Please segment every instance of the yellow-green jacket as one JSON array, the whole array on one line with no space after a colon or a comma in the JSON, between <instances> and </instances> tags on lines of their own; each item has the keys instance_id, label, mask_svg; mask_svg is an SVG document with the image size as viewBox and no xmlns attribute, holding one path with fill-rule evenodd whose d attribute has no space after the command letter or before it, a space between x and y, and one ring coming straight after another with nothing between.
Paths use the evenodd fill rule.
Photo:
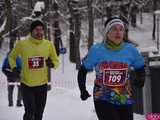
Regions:
<instances>
[{"instance_id":1,"label":"yellow-green jacket","mask_svg":"<svg viewBox=\"0 0 160 120\"><path fill-rule=\"evenodd\" d=\"M43 85L48 83L48 75L47 68L45 60L49 57L50 57L54 65L54 68L57 68L59 63L59 62L54 45L49 41L44 39L42 40L38 40L33 38L33 37L30 36L24 40L18 41L16 45L9 55L9 62L11 66L12 70L15 66L16 68L16 56L20 56L22 63L22 70L21 72L22 78L21 82L26 85L31 87Z\"/></svg>"}]
</instances>

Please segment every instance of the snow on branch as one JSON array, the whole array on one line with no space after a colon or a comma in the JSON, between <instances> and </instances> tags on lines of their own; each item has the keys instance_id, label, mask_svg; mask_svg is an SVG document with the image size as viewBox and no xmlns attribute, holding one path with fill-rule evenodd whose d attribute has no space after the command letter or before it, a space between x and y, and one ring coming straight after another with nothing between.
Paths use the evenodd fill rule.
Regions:
<instances>
[{"instance_id":1,"label":"snow on branch","mask_svg":"<svg viewBox=\"0 0 160 120\"><path fill-rule=\"evenodd\" d=\"M99 13L103 14L105 13L96 6L97 5L92 5L94 9L95 8Z\"/></svg>"},{"instance_id":2,"label":"snow on branch","mask_svg":"<svg viewBox=\"0 0 160 120\"><path fill-rule=\"evenodd\" d=\"M36 2L36 3L34 7L34 10L32 11L40 11L40 12L45 9L45 5L43 1L40 1Z\"/></svg>"},{"instance_id":3,"label":"snow on branch","mask_svg":"<svg viewBox=\"0 0 160 120\"><path fill-rule=\"evenodd\" d=\"M7 18L5 18L1 27L0 28L0 34L3 30L4 31L7 21Z\"/></svg>"},{"instance_id":4,"label":"snow on branch","mask_svg":"<svg viewBox=\"0 0 160 120\"><path fill-rule=\"evenodd\" d=\"M157 10L153 12L155 13L153 14L160 15L160 10Z\"/></svg>"},{"instance_id":5,"label":"snow on branch","mask_svg":"<svg viewBox=\"0 0 160 120\"><path fill-rule=\"evenodd\" d=\"M21 25L17 26L17 27L13 29L9 32L8 32L1 37L3 38L9 35L10 34L8 33L13 32L17 30L23 26L24 25Z\"/></svg>"}]
</instances>

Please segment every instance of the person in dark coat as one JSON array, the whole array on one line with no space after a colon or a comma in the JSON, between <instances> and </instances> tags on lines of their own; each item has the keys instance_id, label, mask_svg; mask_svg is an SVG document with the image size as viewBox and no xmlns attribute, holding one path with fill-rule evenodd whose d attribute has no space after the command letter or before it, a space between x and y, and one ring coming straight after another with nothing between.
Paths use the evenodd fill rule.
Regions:
<instances>
[{"instance_id":1,"label":"person in dark coat","mask_svg":"<svg viewBox=\"0 0 160 120\"><path fill-rule=\"evenodd\" d=\"M14 86L16 85L18 88L17 97L17 101L16 105L20 107L21 105L22 107L21 99L20 84L20 77L19 75L15 75L11 69L11 68L8 61L8 55L7 55L3 62L2 67L2 72L6 75L7 79L8 95L8 105L9 107L13 106L13 94ZM19 71L20 74L21 68L21 60L18 56L16 59L16 64Z\"/></svg>"}]
</instances>

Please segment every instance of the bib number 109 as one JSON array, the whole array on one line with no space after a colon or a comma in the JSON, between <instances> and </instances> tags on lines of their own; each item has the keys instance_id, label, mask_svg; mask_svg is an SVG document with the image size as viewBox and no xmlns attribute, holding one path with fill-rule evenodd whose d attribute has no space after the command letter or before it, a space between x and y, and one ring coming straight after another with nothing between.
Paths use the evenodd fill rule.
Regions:
<instances>
[{"instance_id":1,"label":"bib number 109","mask_svg":"<svg viewBox=\"0 0 160 120\"><path fill-rule=\"evenodd\" d=\"M115 82L119 83L120 82L122 77L120 76L122 75L110 75L109 78L108 82L111 83L111 82L115 83Z\"/></svg>"},{"instance_id":2,"label":"bib number 109","mask_svg":"<svg viewBox=\"0 0 160 120\"><path fill-rule=\"evenodd\" d=\"M127 78L127 70L125 69L106 69L105 71L104 69L103 76L103 84L109 86L123 86L124 85Z\"/></svg>"}]
</instances>

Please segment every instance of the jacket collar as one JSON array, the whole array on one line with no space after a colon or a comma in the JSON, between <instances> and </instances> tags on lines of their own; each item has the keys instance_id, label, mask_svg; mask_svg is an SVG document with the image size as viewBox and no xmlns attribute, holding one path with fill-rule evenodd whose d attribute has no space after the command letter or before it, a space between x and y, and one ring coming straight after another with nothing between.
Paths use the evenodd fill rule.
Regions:
<instances>
[{"instance_id":1,"label":"jacket collar","mask_svg":"<svg viewBox=\"0 0 160 120\"><path fill-rule=\"evenodd\" d=\"M41 44L44 40L45 39L39 40L34 38L30 35L29 34L29 39L32 43L37 44Z\"/></svg>"},{"instance_id":2,"label":"jacket collar","mask_svg":"<svg viewBox=\"0 0 160 120\"><path fill-rule=\"evenodd\" d=\"M105 42L105 46L110 49L113 50L120 50L122 47L124 43L123 41L118 44L116 44L110 40L106 40Z\"/></svg>"}]
</instances>

